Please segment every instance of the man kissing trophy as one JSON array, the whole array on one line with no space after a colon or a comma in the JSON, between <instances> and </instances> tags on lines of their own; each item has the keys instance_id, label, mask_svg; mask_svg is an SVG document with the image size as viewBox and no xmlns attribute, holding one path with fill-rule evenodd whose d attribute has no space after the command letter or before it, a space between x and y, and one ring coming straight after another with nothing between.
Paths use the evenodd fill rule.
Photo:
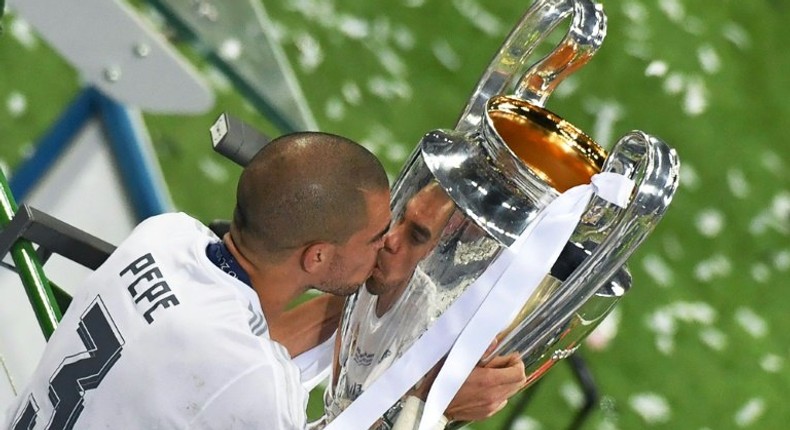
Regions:
<instances>
[{"instance_id":1,"label":"man kissing trophy","mask_svg":"<svg viewBox=\"0 0 790 430\"><path fill-rule=\"evenodd\" d=\"M454 427L441 415L477 361L517 352L525 365L528 383L533 383L556 362L570 355L632 285L625 262L663 216L678 186L679 162L674 150L657 138L637 130L621 137L608 153L579 129L543 107L559 82L587 62L603 41L607 22L601 6L592 0L536 0L508 37L481 78L454 130L434 130L425 135L403 168L392 190L393 223L376 268L364 287L346 302L331 383L325 394L325 417L319 425L329 429L362 428L390 429L408 413L409 428ZM535 48L564 20L571 20L568 32L550 54L535 62L528 61ZM415 401L410 391L441 359L445 360L426 398ZM498 341L494 350L485 352L495 337Z\"/></svg>"}]
</instances>

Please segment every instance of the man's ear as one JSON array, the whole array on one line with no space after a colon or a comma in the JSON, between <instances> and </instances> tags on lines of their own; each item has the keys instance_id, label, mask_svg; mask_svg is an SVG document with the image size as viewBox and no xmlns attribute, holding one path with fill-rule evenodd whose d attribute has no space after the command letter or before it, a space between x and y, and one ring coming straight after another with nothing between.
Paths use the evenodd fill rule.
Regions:
<instances>
[{"instance_id":1,"label":"man's ear","mask_svg":"<svg viewBox=\"0 0 790 430\"><path fill-rule=\"evenodd\" d=\"M330 264L336 253L336 246L330 243L324 242L318 242L309 245L304 248L301 257L301 264L304 271L311 274L320 272L329 268Z\"/></svg>"}]
</instances>

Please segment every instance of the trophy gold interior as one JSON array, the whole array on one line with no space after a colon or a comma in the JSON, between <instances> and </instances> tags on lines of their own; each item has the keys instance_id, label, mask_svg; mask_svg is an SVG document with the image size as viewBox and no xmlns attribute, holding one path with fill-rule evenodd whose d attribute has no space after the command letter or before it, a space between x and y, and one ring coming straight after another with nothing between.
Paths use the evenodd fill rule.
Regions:
<instances>
[{"instance_id":1,"label":"trophy gold interior","mask_svg":"<svg viewBox=\"0 0 790 430\"><path fill-rule=\"evenodd\" d=\"M589 183L591 176L601 171L606 155L605 150L579 129L558 116L547 110L516 98L505 96L496 96L489 101L487 113L496 131L510 150L534 172L560 193L574 186Z\"/></svg>"}]
</instances>

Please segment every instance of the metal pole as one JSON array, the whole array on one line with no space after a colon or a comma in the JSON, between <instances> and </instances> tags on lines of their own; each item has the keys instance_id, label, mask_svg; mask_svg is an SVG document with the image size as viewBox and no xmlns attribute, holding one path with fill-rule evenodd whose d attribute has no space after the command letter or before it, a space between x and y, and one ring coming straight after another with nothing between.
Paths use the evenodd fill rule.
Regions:
<instances>
[{"instance_id":1,"label":"metal pole","mask_svg":"<svg viewBox=\"0 0 790 430\"><path fill-rule=\"evenodd\" d=\"M52 290L41 265L30 241L25 239L18 239L11 248L11 255L28 297L45 338L49 339L57 326L62 314L56 303ZM0 228L6 228L13 218L18 208L4 174L0 170Z\"/></svg>"}]
</instances>

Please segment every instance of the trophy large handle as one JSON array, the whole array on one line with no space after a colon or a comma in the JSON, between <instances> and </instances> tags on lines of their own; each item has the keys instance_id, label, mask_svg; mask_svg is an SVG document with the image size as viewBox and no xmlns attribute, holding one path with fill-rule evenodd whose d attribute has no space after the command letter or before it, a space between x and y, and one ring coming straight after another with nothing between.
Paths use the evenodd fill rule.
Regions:
<instances>
[{"instance_id":1,"label":"trophy large handle","mask_svg":"<svg viewBox=\"0 0 790 430\"><path fill-rule=\"evenodd\" d=\"M455 127L459 132L477 128L485 114L486 103L491 97L513 91L517 97L543 107L548 97L563 79L585 64L601 45L606 33L606 17L600 5L591 0L537 0L512 31L480 79ZM538 45L566 18L573 13L573 18L568 33L549 55L533 64L528 62L530 56Z\"/></svg>"},{"instance_id":2,"label":"trophy large handle","mask_svg":"<svg viewBox=\"0 0 790 430\"><path fill-rule=\"evenodd\" d=\"M636 186L628 206L623 209L594 196L572 238L577 243L589 242L594 237L598 245L564 281L561 292L540 305L506 335L497 348L487 359L500 354L518 351L528 368L542 368L544 372L549 367L541 364L545 361L562 359L568 354L553 354L549 356L545 347L551 338L566 338L563 346L572 347L587 335L593 326L576 325L568 331L566 325L580 309L607 282L611 279L655 227L664 215L677 189L679 173L679 160L675 151L659 139L637 130L622 137L615 146L605 164L603 170L620 174L635 180Z\"/></svg>"}]
</instances>

